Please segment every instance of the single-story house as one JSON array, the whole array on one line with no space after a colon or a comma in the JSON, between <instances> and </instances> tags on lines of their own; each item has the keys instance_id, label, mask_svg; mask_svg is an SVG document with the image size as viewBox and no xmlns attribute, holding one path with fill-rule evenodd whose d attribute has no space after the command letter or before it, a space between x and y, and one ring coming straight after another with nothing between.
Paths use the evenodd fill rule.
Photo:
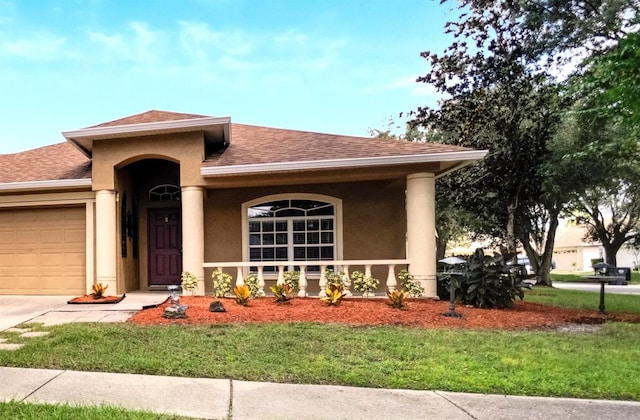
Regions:
<instances>
[{"instance_id":1,"label":"single-story house","mask_svg":"<svg viewBox=\"0 0 640 420\"><path fill-rule=\"evenodd\" d=\"M216 266L232 273L240 283L250 270L258 273L261 281L272 281L288 269L302 269L301 295L320 288L325 268L368 271L380 278L382 287L394 287L397 270L407 267L425 288L425 296L436 296L434 179L482 158L487 152L440 144L425 144L325 134L232 123L230 117L214 117L153 110L78 130L62 132L67 141L15 154L0 155L0 294L85 294L98 282L108 285L110 294L160 288L179 283L183 270L195 274L199 281L198 295L212 292L211 273Z\"/></svg>"}]
</instances>

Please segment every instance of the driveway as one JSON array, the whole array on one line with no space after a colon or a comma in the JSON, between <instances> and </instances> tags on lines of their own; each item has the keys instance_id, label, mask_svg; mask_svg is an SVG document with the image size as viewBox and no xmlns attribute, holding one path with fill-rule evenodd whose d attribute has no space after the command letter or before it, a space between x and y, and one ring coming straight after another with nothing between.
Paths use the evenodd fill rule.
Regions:
<instances>
[{"instance_id":1,"label":"driveway","mask_svg":"<svg viewBox=\"0 0 640 420\"><path fill-rule=\"evenodd\" d=\"M67 301L74 297L72 296L47 296L7 295L0 295L0 331L5 330L21 323L26 322L42 314L52 310L67 306Z\"/></svg>"},{"instance_id":2,"label":"driveway","mask_svg":"<svg viewBox=\"0 0 640 420\"><path fill-rule=\"evenodd\" d=\"M599 292L601 287L598 283L566 282L554 281L553 286L560 289L575 290ZM640 295L640 284L630 284L626 286L618 285L605 285L605 293L629 294L636 295Z\"/></svg>"}]
</instances>

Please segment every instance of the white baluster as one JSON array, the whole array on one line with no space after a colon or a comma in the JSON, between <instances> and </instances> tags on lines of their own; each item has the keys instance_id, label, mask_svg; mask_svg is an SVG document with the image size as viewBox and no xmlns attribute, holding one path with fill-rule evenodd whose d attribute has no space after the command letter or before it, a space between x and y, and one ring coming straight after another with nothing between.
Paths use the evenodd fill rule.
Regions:
<instances>
[{"instance_id":1,"label":"white baluster","mask_svg":"<svg viewBox=\"0 0 640 420\"><path fill-rule=\"evenodd\" d=\"M300 271L298 285L299 290L298 292L298 296L301 297L306 297L307 295L306 289L307 289L306 268L306 267L301 265L300 267Z\"/></svg>"},{"instance_id":2,"label":"white baluster","mask_svg":"<svg viewBox=\"0 0 640 420\"><path fill-rule=\"evenodd\" d=\"M370 264L366 265L365 266L365 277L372 277L372 273L371 269L372 265Z\"/></svg>"},{"instance_id":3,"label":"white baluster","mask_svg":"<svg viewBox=\"0 0 640 420\"><path fill-rule=\"evenodd\" d=\"M346 278L346 285L344 290L343 291L348 297L352 296L352 293L350 289L351 287L351 281L349 269L349 265L344 265L341 270Z\"/></svg>"},{"instance_id":4,"label":"white baluster","mask_svg":"<svg viewBox=\"0 0 640 420\"><path fill-rule=\"evenodd\" d=\"M278 273L277 284L280 285L284 284L284 266L280 265L279 267L278 265Z\"/></svg>"},{"instance_id":5,"label":"white baluster","mask_svg":"<svg viewBox=\"0 0 640 420\"><path fill-rule=\"evenodd\" d=\"M386 284L388 291L392 291L396 290L397 282L395 274L395 264L389 264L388 267L388 274Z\"/></svg>"},{"instance_id":6,"label":"white baluster","mask_svg":"<svg viewBox=\"0 0 640 420\"><path fill-rule=\"evenodd\" d=\"M238 265L237 269L236 286L242 286L245 284L243 274L243 268L239 266Z\"/></svg>"},{"instance_id":7,"label":"white baluster","mask_svg":"<svg viewBox=\"0 0 640 420\"><path fill-rule=\"evenodd\" d=\"M323 297L326 296L327 279L326 278L326 270L327 266L325 265L320 265L320 271L319 286L320 290L319 293L319 297Z\"/></svg>"},{"instance_id":8,"label":"white baluster","mask_svg":"<svg viewBox=\"0 0 640 420\"><path fill-rule=\"evenodd\" d=\"M264 279L263 270L263 266L258 266L257 268L258 270L257 275L258 285L261 291L262 291L262 295L264 295L265 282Z\"/></svg>"}]
</instances>

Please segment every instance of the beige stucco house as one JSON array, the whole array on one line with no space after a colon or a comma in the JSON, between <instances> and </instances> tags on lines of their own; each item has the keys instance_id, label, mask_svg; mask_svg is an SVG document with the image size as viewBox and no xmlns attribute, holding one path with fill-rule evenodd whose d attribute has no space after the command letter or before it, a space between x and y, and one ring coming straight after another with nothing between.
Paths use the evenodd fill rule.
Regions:
<instances>
[{"instance_id":1,"label":"beige stucco house","mask_svg":"<svg viewBox=\"0 0 640 420\"><path fill-rule=\"evenodd\" d=\"M368 271L380 278L383 286L394 287L396 271L407 267L425 285L425 296L436 296L434 179L483 157L486 152L445 145L402 142L297 131L231 123L231 118L150 111L75 131L62 132L66 142L14 154L0 155L0 294L85 294L98 282L108 285L110 294L158 288L180 283L180 273L186 270L198 276L200 295L211 291L210 273L220 266L241 283L249 271L257 272L261 281L274 281L285 269L301 268L301 295L318 292L324 267Z\"/></svg>"}]
</instances>

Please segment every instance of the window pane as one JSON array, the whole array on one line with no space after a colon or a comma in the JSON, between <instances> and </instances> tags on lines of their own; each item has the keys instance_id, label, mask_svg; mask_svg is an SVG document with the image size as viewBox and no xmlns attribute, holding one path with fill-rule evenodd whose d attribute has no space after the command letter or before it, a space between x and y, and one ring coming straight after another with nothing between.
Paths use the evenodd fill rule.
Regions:
<instances>
[{"instance_id":1,"label":"window pane","mask_svg":"<svg viewBox=\"0 0 640 420\"><path fill-rule=\"evenodd\" d=\"M274 235L272 234L263 234L262 237L262 244L265 245L273 245L274 243Z\"/></svg>"},{"instance_id":2,"label":"window pane","mask_svg":"<svg viewBox=\"0 0 640 420\"><path fill-rule=\"evenodd\" d=\"M276 249L276 260L285 261L288 259L287 247L279 247L277 248Z\"/></svg>"},{"instance_id":3,"label":"window pane","mask_svg":"<svg viewBox=\"0 0 640 420\"><path fill-rule=\"evenodd\" d=\"M301 247L295 247L294 250L294 260L305 260L306 257L305 248Z\"/></svg>"},{"instance_id":4,"label":"window pane","mask_svg":"<svg viewBox=\"0 0 640 420\"><path fill-rule=\"evenodd\" d=\"M249 232L260 232L260 222L252 221L250 222L249 223Z\"/></svg>"},{"instance_id":5,"label":"window pane","mask_svg":"<svg viewBox=\"0 0 640 420\"><path fill-rule=\"evenodd\" d=\"M308 233L307 236L307 244L317 244L321 243L319 242L320 236L319 238L319 233Z\"/></svg>"},{"instance_id":6,"label":"window pane","mask_svg":"<svg viewBox=\"0 0 640 420\"><path fill-rule=\"evenodd\" d=\"M307 247L306 252L307 250L307 260L319 260L320 258L320 248L318 247Z\"/></svg>"},{"instance_id":7,"label":"window pane","mask_svg":"<svg viewBox=\"0 0 640 420\"><path fill-rule=\"evenodd\" d=\"M286 232L288 223L285 221L277 221L276 224L276 231L279 232Z\"/></svg>"},{"instance_id":8,"label":"window pane","mask_svg":"<svg viewBox=\"0 0 640 420\"><path fill-rule=\"evenodd\" d=\"M333 247L321 247L321 258L324 259L332 259L334 258Z\"/></svg>"},{"instance_id":9,"label":"window pane","mask_svg":"<svg viewBox=\"0 0 640 420\"><path fill-rule=\"evenodd\" d=\"M307 220L306 226L307 224L307 230L312 230L316 231L319 230L320 226L319 220L316 219L312 220Z\"/></svg>"},{"instance_id":10,"label":"window pane","mask_svg":"<svg viewBox=\"0 0 640 420\"><path fill-rule=\"evenodd\" d=\"M276 214L277 217L283 217L300 216L304 216L305 212L301 210L297 209L285 209L278 211Z\"/></svg>"},{"instance_id":11,"label":"window pane","mask_svg":"<svg viewBox=\"0 0 640 420\"><path fill-rule=\"evenodd\" d=\"M273 248L263 248L262 251L262 257L263 261L273 261L275 257L275 253Z\"/></svg>"},{"instance_id":12,"label":"window pane","mask_svg":"<svg viewBox=\"0 0 640 420\"><path fill-rule=\"evenodd\" d=\"M280 245L285 244L287 244L287 236L289 236L285 233L277 233L276 236L276 244Z\"/></svg>"},{"instance_id":13,"label":"window pane","mask_svg":"<svg viewBox=\"0 0 640 420\"><path fill-rule=\"evenodd\" d=\"M262 222L262 231L265 232L273 232L274 230L274 222L272 221L264 221L266 222Z\"/></svg>"},{"instance_id":14,"label":"window pane","mask_svg":"<svg viewBox=\"0 0 640 420\"><path fill-rule=\"evenodd\" d=\"M250 241L250 245L261 245L260 234L251 234L249 235Z\"/></svg>"},{"instance_id":15,"label":"window pane","mask_svg":"<svg viewBox=\"0 0 640 420\"><path fill-rule=\"evenodd\" d=\"M333 242L333 232L322 232L321 235L321 243L324 244L332 244Z\"/></svg>"},{"instance_id":16,"label":"window pane","mask_svg":"<svg viewBox=\"0 0 640 420\"><path fill-rule=\"evenodd\" d=\"M306 229L306 224L304 220L294 220L293 223L293 230L294 232L299 231L297 232L301 231L304 232Z\"/></svg>"},{"instance_id":17,"label":"window pane","mask_svg":"<svg viewBox=\"0 0 640 420\"><path fill-rule=\"evenodd\" d=\"M293 243L297 245L304 244L305 244L305 234L303 233L294 233L293 236Z\"/></svg>"},{"instance_id":18,"label":"window pane","mask_svg":"<svg viewBox=\"0 0 640 420\"><path fill-rule=\"evenodd\" d=\"M331 219L324 219L322 220L321 221L321 229L324 230L333 230L333 220Z\"/></svg>"},{"instance_id":19,"label":"window pane","mask_svg":"<svg viewBox=\"0 0 640 420\"><path fill-rule=\"evenodd\" d=\"M261 249L257 248L251 248L250 251L250 261L261 261Z\"/></svg>"},{"instance_id":20,"label":"window pane","mask_svg":"<svg viewBox=\"0 0 640 420\"><path fill-rule=\"evenodd\" d=\"M330 215L334 215L334 207L335 206L331 205L329 206L323 207L307 211L307 215L311 216Z\"/></svg>"}]
</instances>

